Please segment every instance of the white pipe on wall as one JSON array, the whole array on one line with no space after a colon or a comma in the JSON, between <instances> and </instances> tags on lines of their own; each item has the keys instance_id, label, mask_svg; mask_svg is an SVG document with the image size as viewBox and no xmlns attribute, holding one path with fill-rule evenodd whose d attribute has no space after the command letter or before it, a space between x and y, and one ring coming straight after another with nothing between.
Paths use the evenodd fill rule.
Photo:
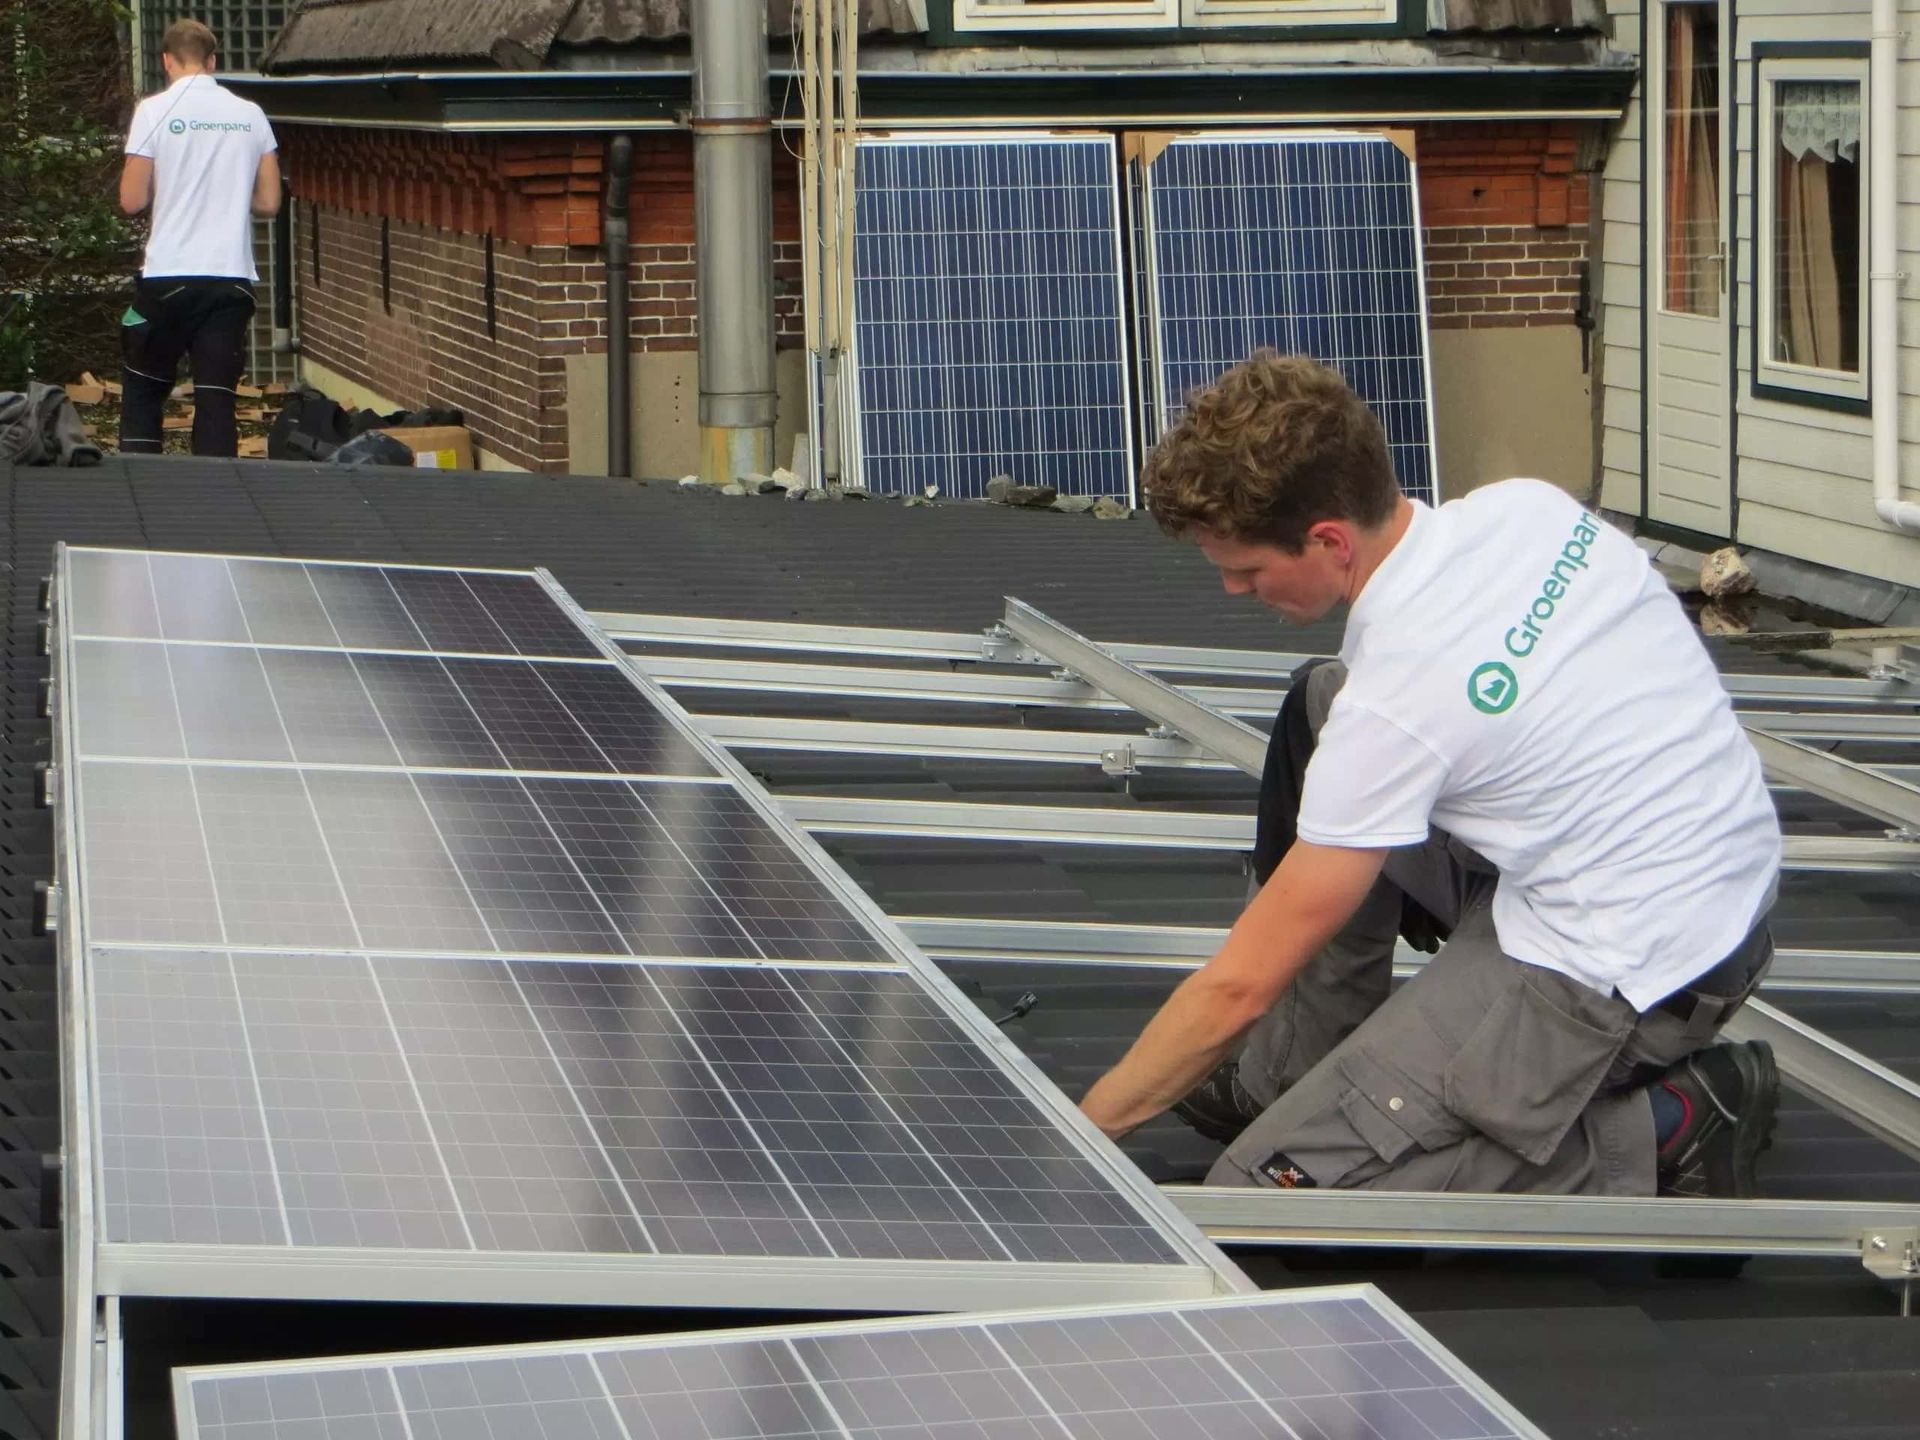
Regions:
<instances>
[{"instance_id":1,"label":"white pipe on wall","mask_svg":"<svg viewBox=\"0 0 1920 1440\"><path fill-rule=\"evenodd\" d=\"M1897 190L1899 29L1898 0L1872 0L1869 70L1869 266L1871 294L1870 390L1872 397L1872 450L1875 509L1883 523L1920 535L1920 505L1900 498L1902 446L1900 436L1902 399L1899 370L1899 325L1902 278L1897 243Z\"/></svg>"}]
</instances>

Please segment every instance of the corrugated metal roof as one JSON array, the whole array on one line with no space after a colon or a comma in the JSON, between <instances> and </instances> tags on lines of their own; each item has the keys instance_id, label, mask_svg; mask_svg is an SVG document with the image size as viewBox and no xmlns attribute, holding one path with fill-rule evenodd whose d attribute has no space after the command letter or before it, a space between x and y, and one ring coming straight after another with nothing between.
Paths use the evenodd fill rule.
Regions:
<instances>
[{"instance_id":1,"label":"corrugated metal roof","mask_svg":"<svg viewBox=\"0 0 1920 1440\"><path fill-rule=\"evenodd\" d=\"M268 74L307 69L418 64L486 63L516 70L545 67L555 46L588 47L680 39L690 34L693 0L459 0L302 0L261 65ZM860 0L862 24L865 31L912 33L923 28L911 0ZM790 32L794 6L770 5L774 33Z\"/></svg>"}]
</instances>

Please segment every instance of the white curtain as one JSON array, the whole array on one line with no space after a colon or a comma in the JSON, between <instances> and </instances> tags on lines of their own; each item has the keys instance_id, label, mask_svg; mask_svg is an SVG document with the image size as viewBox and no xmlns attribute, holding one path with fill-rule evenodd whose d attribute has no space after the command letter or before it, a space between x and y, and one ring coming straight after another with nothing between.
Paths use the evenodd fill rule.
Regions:
<instances>
[{"instance_id":1,"label":"white curtain","mask_svg":"<svg viewBox=\"0 0 1920 1440\"><path fill-rule=\"evenodd\" d=\"M1832 163L1843 158L1850 162L1858 162L1861 118L1860 88L1856 81L1779 81L1775 91L1775 112L1780 146L1797 160L1813 157Z\"/></svg>"}]
</instances>

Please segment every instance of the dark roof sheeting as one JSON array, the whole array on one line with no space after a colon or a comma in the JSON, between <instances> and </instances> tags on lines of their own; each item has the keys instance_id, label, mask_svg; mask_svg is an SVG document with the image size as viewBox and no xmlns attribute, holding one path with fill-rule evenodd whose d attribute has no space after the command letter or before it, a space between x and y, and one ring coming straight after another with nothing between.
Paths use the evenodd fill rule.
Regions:
<instances>
[{"instance_id":1,"label":"dark roof sheeting","mask_svg":"<svg viewBox=\"0 0 1920 1440\"><path fill-rule=\"evenodd\" d=\"M490 64L509 69L537 69L546 65L552 48L621 45L682 39L690 33L694 0L458 0L302 0L260 66L267 73L329 68L404 65ZM910 0L860 0L862 27L867 32L912 33L922 29ZM774 33L790 33L794 6L770 5Z\"/></svg>"}]
</instances>

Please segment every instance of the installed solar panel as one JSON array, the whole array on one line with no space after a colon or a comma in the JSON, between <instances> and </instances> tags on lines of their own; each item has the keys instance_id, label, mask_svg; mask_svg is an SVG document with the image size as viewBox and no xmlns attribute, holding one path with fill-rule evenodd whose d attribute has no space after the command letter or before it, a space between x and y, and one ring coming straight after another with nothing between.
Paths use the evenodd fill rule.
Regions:
<instances>
[{"instance_id":1,"label":"installed solar panel","mask_svg":"<svg viewBox=\"0 0 1920 1440\"><path fill-rule=\"evenodd\" d=\"M860 478L874 492L917 495L929 484L947 495L979 498L996 474L1078 495L1130 495L1134 476L1118 227L1118 186L1112 142L1106 138L1032 137L973 139L893 139L862 142L857 153L854 378Z\"/></svg>"},{"instance_id":2,"label":"installed solar panel","mask_svg":"<svg viewBox=\"0 0 1920 1440\"><path fill-rule=\"evenodd\" d=\"M910 975L897 970L813 970L101 949L94 954L106 1242L420 1247L465 1250L1136 1264L1178 1263L1179 1253Z\"/></svg>"},{"instance_id":3,"label":"installed solar panel","mask_svg":"<svg viewBox=\"0 0 1920 1440\"><path fill-rule=\"evenodd\" d=\"M600 1437L611 1440L1260 1440L1496 1440L1540 1433L1370 1286L1151 1308L1101 1309L935 1322L883 1322L697 1336L180 1370L175 1373L176 1422L181 1440L448 1440L473 1434Z\"/></svg>"},{"instance_id":4,"label":"installed solar panel","mask_svg":"<svg viewBox=\"0 0 1920 1440\"><path fill-rule=\"evenodd\" d=\"M1133 198L1144 244L1151 312L1141 363L1154 388L1156 433L1177 421L1186 396L1262 346L1309 355L1337 367L1381 419L1403 492L1433 502L1436 490L1424 289L1413 160L1383 136L1198 136L1174 138L1152 157L1132 162Z\"/></svg>"},{"instance_id":5,"label":"installed solar panel","mask_svg":"<svg viewBox=\"0 0 1920 1440\"><path fill-rule=\"evenodd\" d=\"M609 658L559 597L532 576L85 551L64 555L56 614L68 957L87 971L88 1089L97 1096L101 1274L136 1291L474 1299L629 1299L640 1274L661 1303L955 1308L998 1294L1207 1294L1239 1277L1155 1195L1068 1127L1066 1102L1008 1062L986 1022L872 919L848 887L662 699Z\"/></svg>"},{"instance_id":6,"label":"installed solar panel","mask_svg":"<svg viewBox=\"0 0 1920 1440\"><path fill-rule=\"evenodd\" d=\"M151 552L71 550L68 611L74 636L362 650L391 650L606 659L532 575Z\"/></svg>"}]
</instances>

